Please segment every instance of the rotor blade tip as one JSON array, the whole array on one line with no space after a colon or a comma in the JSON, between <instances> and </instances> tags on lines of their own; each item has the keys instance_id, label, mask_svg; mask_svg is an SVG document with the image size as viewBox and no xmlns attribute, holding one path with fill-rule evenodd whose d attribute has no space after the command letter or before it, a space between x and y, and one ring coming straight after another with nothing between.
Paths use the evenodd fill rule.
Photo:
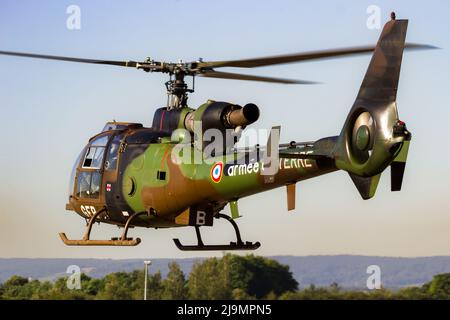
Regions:
<instances>
[{"instance_id":1,"label":"rotor blade tip","mask_svg":"<svg viewBox=\"0 0 450 320\"><path fill-rule=\"evenodd\" d=\"M440 49L442 48L432 45L426 44L410 43L406 43L405 46L406 49L415 50L429 50Z\"/></svg>"},{"instance_id":2,"label":"rotor blade tip","mask_svg":"<svg viewBox=\"0 0 450 320\"><path fill-rule=\"evenodd\" d=\"M323 82L309 81L301 81L301 80L295 83L296 84L312 85L317 85L324 84Z\"/></svg>"}]
</instances>

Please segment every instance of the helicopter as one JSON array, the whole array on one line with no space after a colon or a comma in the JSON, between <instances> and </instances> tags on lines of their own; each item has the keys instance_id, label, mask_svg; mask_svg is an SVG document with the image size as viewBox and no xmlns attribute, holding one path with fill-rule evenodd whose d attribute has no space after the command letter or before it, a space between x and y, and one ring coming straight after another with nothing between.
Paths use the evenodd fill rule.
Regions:
<instances>
[{"instance_id":1,"label":"helicopter","mask_svg":"<svg viewBox=\"0 0 450 320\"><path fill-rule=\"evenodd\" d=\"M149 73L165 73L171 78L165 83L168 98L167 106L156 109L151 128L138 123L109 121L101 132L91 137L76 160L70 179L71 190L66 208L86 219L86 229L83 238L78 240L68 239L65 233L58 234L65 244L71 246L135 246L141 242L140 238L128 237L129 229L135 227L155 228L194 227L197 238L197 244L185 245L178 239L172 239L179 250L254 250L260 247L260 242L243 241L236 220L240 216L237 200L262 192L281 187L286 187L288 211L295 209L296 183L339 170L347 171L363 200L374 197L382 171L391 166L391 191L401 190L411 136L404 122L399 119L396 98L402 58L404 49L431 49L433 46L405 43L408 20L399 20L392 12L391 19L385 24L376 46L364 46L248 59L224 61L162 62L148 58L141 62L88 59L6 51L0 51L1 55L137 68ZM223 67L250 68L371 53L372 57L358 93L339 135L323 138L316 141L280 143L280 126L272 128L266 145L241 149L236 147L243 130L258 120L260 113L259 107L251 103L241 106L234 103L210 100L195 109L187 106L188 94L194 92L195 77L217 78L287 84L315 84L310 81L277 78L219 71L215 70ZM213 227L215 219L224 219L232 224L237 240L224 244L205 244L200 233L200 227ZM124 228L119 237L104 240L90 239L94 222L112 224ZM224 141L214 140L216 146L206 153L209 145L204 136L211 131L222 135ZM230 215L221 213L226 205L230 205ZM185 77L192 77L192 87L187 86Z\"/></svg>"}]
</instances>

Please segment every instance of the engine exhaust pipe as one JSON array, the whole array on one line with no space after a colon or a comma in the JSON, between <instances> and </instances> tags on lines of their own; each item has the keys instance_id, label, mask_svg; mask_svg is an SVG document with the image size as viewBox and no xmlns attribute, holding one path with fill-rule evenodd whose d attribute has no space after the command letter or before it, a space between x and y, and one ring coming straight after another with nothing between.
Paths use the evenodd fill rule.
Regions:
<instances>
[{"instance_id":1,"label":"engine exhaust pipe","mask_svg":"<svg viewBox=\"0 0 450 320\"><path fill-rule=\"evenodd\" d=\"M230 111L229 113L224 116L226 120L231 127L246 126L255 122L258 120L260 113L259 108L255 104L249 103L244 106L244 107Z\"/></svg>"}]
</instances>

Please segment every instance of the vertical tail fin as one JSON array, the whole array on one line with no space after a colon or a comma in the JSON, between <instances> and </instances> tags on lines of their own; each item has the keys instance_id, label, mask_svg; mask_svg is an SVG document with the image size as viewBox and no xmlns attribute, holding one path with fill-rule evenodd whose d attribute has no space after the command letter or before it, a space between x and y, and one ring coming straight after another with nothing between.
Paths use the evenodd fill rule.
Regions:
<instances>
[{"instance_id":1,"label":"vertical tail fin","mask_svg":"<svg viewBox=\"0 0 450 320\"><path fill-rule=\"evenodd\" d=\"M365 76L356 99L371 100L392 101L396 100L399 77L402 58L405 42L408 20L391 20L385 24L377 44Z\"/></svg>"}]
</instances>

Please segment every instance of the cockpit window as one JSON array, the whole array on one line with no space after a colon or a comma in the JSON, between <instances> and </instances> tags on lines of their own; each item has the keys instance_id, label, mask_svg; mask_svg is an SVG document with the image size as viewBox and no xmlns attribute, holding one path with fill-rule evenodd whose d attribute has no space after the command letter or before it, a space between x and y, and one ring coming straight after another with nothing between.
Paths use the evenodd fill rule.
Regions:
<instances>
[{"instance_id":1,"label":"cockpit window","mask_svg":"<svg viewBox=\"0 0 450 320\"><path fill-rule=\"evenodd\" d=\"M75 185L75 195L80 198L99 198L102 185L102 174L103 160L105 156L105 153L111 134L102 135L91 141L81 154L82 158L80 167L76 167L80 163L80 159L78 159L72 174L71 180ZM76 179L74 178L76 173Z\"/></svg>"},{"instance_id":2,"label":"cockpit window","mask_svg":"<svg viewBox=\"0 0 450 320\"><path fill-rule=\"evenodd\" d=\"M90 188L91 172L79 172L78 177L77 196L83 198L88 198L90 194Z\"/></svg>"},{"instance_id":3,"label":"cockpit window","mask_svg":"<svg viewBox=\"0 0 450 320\"><path fill-rule=\"evenodd\" d=\"M101 166L103 158L103 156L105 148L103 147L89 147L84 160L82 168L88 168L99 169Z\"/></svg>"},{"instance_id":4,"label":"cockpit window","mask_svg":"<svg viewBox=\"0 0 450 320\"><path fill-rule=\"evenodd\" d=\"M108 170L115 170L117 166L118 156L121 140L122 136L121 135L117 135L112 139L111 144L110 144L105 163L105 169Z\"/></svg>"},{"instance_id":5,"label":"cockpit window","mask_svg":"<svg viewBox=\"0 0 450 320\"><path fill-rule=\"evenodd\" d=\"M78 156L72 169L69 185L69 197L73 194L75 179L76 174L78 166L79 166L81 158L84 154L84 149Z\"/></svg>"},{"instance_id":6,"label":"cockpit window","mask_svg":"<svg viewBox=\"0 0 450 320\"><path fill-rule=\"evenodd\" d=\"M109 137L110 136L104 136L97 138L91 142L91 145L94 146L100 146L105 147L108 141Z\"/></svg>"},{"instance_id":7,"label":"cockpit window","mask_svg":"<svg viewBox=\"0 0 450 320\"><path fill-rule=\"evenodd\" d=\"M103 136L93 140L87 150L86 155L84 159L82 167L85 168L100 169L101 167L105 150L109 137L110 136Z\"/></svg>"},{"instance_id":8,"label":"cockpit window","mask_svg":"<svg viewBox=\"0 0 450 320\"><path fill-rule=\"evenodd\" d=\"M101 176L99 172L93 171L82 171L84 172L79 172L78 177L77 196L81 198L98 198L99 196L101 181Z\"/></svg>"},{"instance_id":9,"label":"cockpit window","mask_svg":"<svg viewBox=\"0 0 450 320\"><path fill-rule=\"evenodd\" d=\"M132 129L141 128L143 127L142 124L138 123L117 122L113 121L115 122L107 122L102 131L103 132L113 130L119 130Z\"/></svg>"}]
</instances>

